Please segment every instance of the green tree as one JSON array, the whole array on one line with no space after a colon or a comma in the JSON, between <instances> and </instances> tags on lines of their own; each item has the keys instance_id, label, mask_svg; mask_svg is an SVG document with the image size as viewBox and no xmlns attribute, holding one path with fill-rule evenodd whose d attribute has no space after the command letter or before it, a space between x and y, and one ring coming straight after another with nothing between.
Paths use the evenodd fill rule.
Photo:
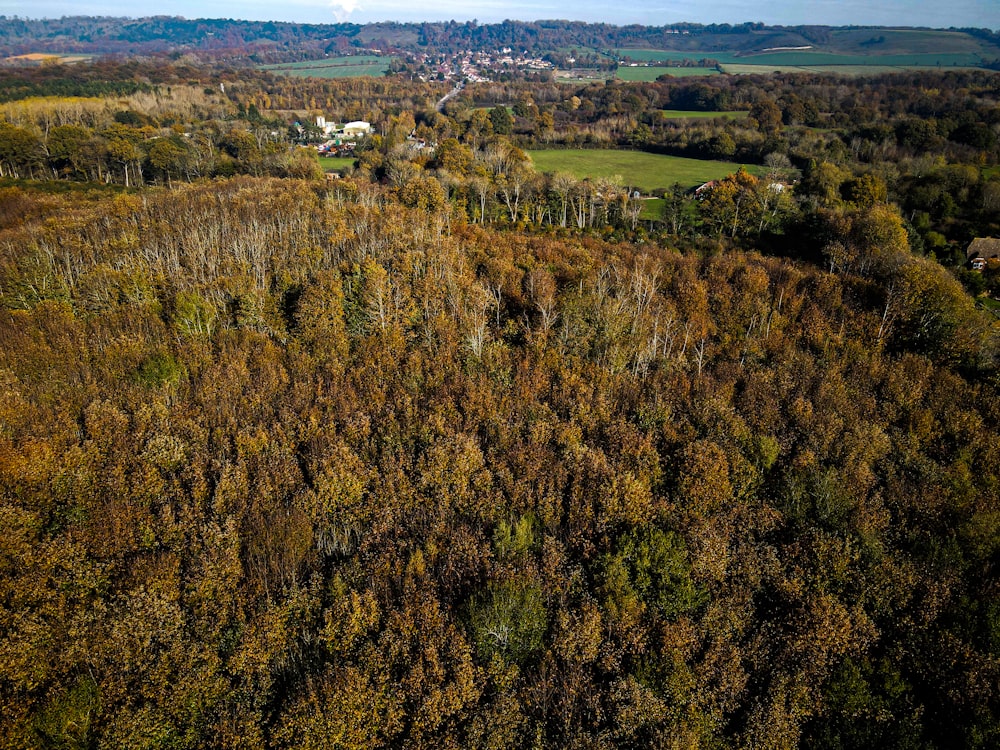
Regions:
<instances>
[{"instance_id":1,"label":"green tree","mask_svg":"<svg viewBox=\"0 0 1000 750\"><path fill-rule=\"evenodd\" d=\"M491 583L482 593L472 598L468 605L468 615L472 638L481 657L487 662L495 655L510 663L523 664L541 649L547 625L547 616L541 589L532 583L516 581Z\"/></svg>"},{"instance_id":2,"label":"green tree","mask_svg":"<svg viewBox=\"0 0 1000 750\"><path fill-rule=\"evenodd\" d=\"M79 125L62 125L54 128L49 132L46 144L51 165L60 175L75 179L87 178L89 163L88 146L93 137L92 131Z\"/></svg>"},{"instance_id":3,"label":"green tree","mask_svg":"<svg viewBox=\"0 0 1000 750\"><path fill-rule=\"evenodd\" d=\"M766 97L762 97L752 105L749 114L749 120L761 133L770 134L777 133L782 128L782 112L775 101Z\"/></svg>"},{"instance_id":4,"label":"green tree","mask_svg":"<svg viewBox=\"0 0 1000 750\"><path fill-rule=\"evenodd\" d=\"M148 153L148 159L154 175L170 184L171 180L182 176L188 160L188 153L186 148L168 139L160 139L151 146Z\"/></svg>"},{"instance_id":5,"label":"green tree","mask_svg":"<svg viewBox=\"0 0 1000 750\"><path fill-rule=\"evenodd\" d=\"M502 105L498 105L489 111L489 118L492 125L493 132L499 135L508 135L512 132L513 126L513 120L507 108Z\"/></svg>"}]
</instances>

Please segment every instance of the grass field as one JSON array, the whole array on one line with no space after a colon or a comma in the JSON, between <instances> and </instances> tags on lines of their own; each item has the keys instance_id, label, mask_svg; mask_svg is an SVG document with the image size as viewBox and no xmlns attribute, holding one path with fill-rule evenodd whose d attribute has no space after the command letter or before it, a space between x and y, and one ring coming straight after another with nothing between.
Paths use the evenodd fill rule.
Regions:
<instances>
[{"instance_id":1,"label":"grass field","mask_svg":"<svg viewBox=\"0 0 1000 750\"><path fill-rule=\"evenodd\" d=\"M661 198L644 199L639 216L640 220L658 220L662 218L664 208L665 200Z\"/></svg>"},{"instance_id":2,"label":"grass field","mask_svg":"<svg viewBox=\"0 0 1000 750\"><path fill-rule=\"evenodd\" d=\"M788 65L812 67L823 66L868 65L905 67L914 66L926 67L943 66L975 66L982 62L981 56L973 53L955 52L903 54L844 55L810 51L787 51L743 56L719 61L726 63L743 63L761 65Z\"/></svg>"},{"instance_id":3,"label":"grass field","mask_svg":"<svg viewBox=\"0 0 1000 750\"><path fill-rule=\"evenodd\" d=\"M616 76L619 80L635 82L652 82L662 75L668 75L672 77L683 77L717 75L718 71L714 68L688 68L655 66L645 67L639 67L619 66L616 72Z\"/></svg>"},{"instance_id":4,"label":"grass field","mask_svg":"<svg viewBox=\"0 0 1000 750\"><path fill-rule=\"evenodd\" d=\"M991 59L996 56L996 49L989 45L985 41L961 32L923 29L885 29L860 28L831 30L830 43L837 51L848 53L877 54L884 50L906 54L935 53L942 50L980 54Z\"/></svg>"},{"instance_id":5,"label":"grass field","mask_svg":"<svg viewBox=\"0 0 1000 750\"><path fill-rule=\"evenodd\" d=\"M745 110L733 111L698 111L676 110L661 110L664 117L668 119L712 119L720 117L726 117L732 119L744 119L749 116L749 111Z\"/></svg>"},{"instance_id":6,"label":"grass field","mask_svg":"<svg viewBox=\"0 0 1000 750\"><path fill-rule=\"evenodd\" d=\"M996 57L996 49L983 47L979 41L967 35L945 32L868 29L844 32L845 51L841 52L814 50L791 50L742 54L728 52L633 49L618 49L617 54L642 62L711 58L718 61L727 73L793 72L797 71L866 74L908 69L975 67L981 65L984 59ZM623 80L654 80L664 69L649 67L619 67L619 77Z\"/></svg>"},{"instance_id":7,"label":"grass field","mask_svg":"<svg viewBox=\"0 0 1000 750\"><path fill-rule=\"evenodd\" d=\"M392 58L376 56L348 56L344 57L325 58L317 60L267 65L259 65L259 69L290 76L324 78L338 78L368 76L379 77L384 75L388 68Z\"/></svg>"},{"instance_id":8,"label":"grass field","mask_svg":"<svg viewBox=\"0 0 1000 750\"><path fill-rule=\"evenodd\" d=\"M567 172L578 178L621 178L622 184L648 193L658 188L670 188L675 182L687 187L693 187L713 179L719 179L738 170L740 165L736 163L693 159L633 151L615 150L558 149L529 151L536 169L541 172ZM749 172L758 173L760 168L748 165Z\"/></svg>"},{"instance_id":9,"label":"grass field","mask_svg":"<svg viewBox=\"0 0 1000 750\"><path fill-rule=\"evenodd\" d=\"M856 65L830 65L814 66L780 65L742 64L727 63L722 65L723 71L729 75L766 74L775 72L788 73L801 73L834 74L851 76L872 75L908 71L957 70L969 70L974 68L967 66L944 67L928 66ZM743 58L748 60L754 58Z\"/></svg>"},{"instance_id":10,"label":"grass field","mask_svg":"<svg viewBox=\"0 0 1000 750\"><path fill-rule=\"evenodd\" d=\"M352 166L355 161L351 158L347 158L320 156L318 160L324 172L333 172L342 173Z\"/></svg>"}]
</instances>

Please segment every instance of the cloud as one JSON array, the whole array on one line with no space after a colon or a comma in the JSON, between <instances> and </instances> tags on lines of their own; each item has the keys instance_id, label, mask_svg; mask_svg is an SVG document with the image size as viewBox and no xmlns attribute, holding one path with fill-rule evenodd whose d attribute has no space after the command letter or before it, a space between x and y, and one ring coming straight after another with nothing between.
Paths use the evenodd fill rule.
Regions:
<instances>
[{"instance_id":1,"label":"cloud","mask_svg":"<svg viewBox=\"0 0 1000 750\"><path fill-rule=\"evenodd\" d=\"M359 4L358 0L331 0L330 7L335 18L339 22L343 22L358 9Z\"/></svg>"}]
</instances>

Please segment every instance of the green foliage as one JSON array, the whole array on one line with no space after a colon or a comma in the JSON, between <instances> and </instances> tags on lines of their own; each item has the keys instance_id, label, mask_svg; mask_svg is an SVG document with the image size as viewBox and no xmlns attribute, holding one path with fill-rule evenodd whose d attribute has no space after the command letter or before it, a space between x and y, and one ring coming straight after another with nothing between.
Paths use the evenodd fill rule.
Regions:
<instances>
[{"instance_id":1,"label":"green foliage","mask_svg":"<svg viewBox=\"0 0 1000 750\"><path fill-rule=\"evenodd\" d=\"M850 180L842 186L842 191L846 200L855 204L861 208L870 208L875 205L885 203L888 198L888 189L885 181L875 175L867 173Z\"/></svg>"},{"instance_id":2,"label":"green foliage","mask_svg":"<svg viewBox=\"0 0 1000 750\"><path fill-rule=\"evenodd\" d=\"M752 444L752 456L755 462L765 471L771 469L775 464L780 454L780 445L777 439L769 435L757 435Z\"/></svg>"},{"instance_id":3,"label":"green foliage","mask_svg":"<svg viewBox=\"0 0 1000 750\"><path fill-rule=\"evenodd\" d=\"M542 646L547 626L547 613L541 589L534 584L513 580L490 583L485 591L473 597L467 606L470 632L479 655L487 663L495 656L511 664L523 665L534 657Z\"/></svg>"},{"instance_id":4,"label":"green foliage","mask_svg":"<svg viewBox=\"0 0 1000 750\"><path fill-rule=\"evenodd\" d=\"M505 106L499 105L490 110L489 117L493 128L493 132L499 135L508 135L512 132L513 122L510 112Z\"/></svg>"},{"instance_id":5,"label":"green foliage","mask_svg":"<svg viewBox=\"0 0 1000 750\"><path fill-rule=\"evenodd\" d=\"M920 716L922 709L909 703L908 694L911 688L894 665L886 662L874 666L866 662L858 663L848 657L835 671L825 689L828 707L826 715L807 726L803 746L810 748L856 748L881 747L909 750L928 746L920 728Z\"/></svg>"},{"instance_id":6,"label":"green foliage","mask_svg":"<svg viewBox=\"0 0 1000 750\"><path fill-rule=\"evenodd\" d=\"M214 305L195 290L180 292L174 301L173 322L176 331L181 334L191 336L209 336L215 328L218 312Z\"/></svg>"},{"instance_id":7,"label":"green foliage","mask_svg":"<svg viewBox=\"0 0 1000 750\"><path fill-rule=\"evenodd\" d=\"M493 535L493 544L498 558L519 557L525 555L534 549L538 543L538 534L537 521L533 516L527 515L517 520L514 524L502 521L497 525Z\"/></svg>"},{"instance_id":8,"label":"green foliage","mask_svg":"<svg viewBox=\"0 0 1000 750\"><path fill-rule=\"evenodd\" d=\"M983 333L989 338L988 329L983 328L984 323L975 311L973 302L955 278L937 265L927 261L915 261L901 268L899 283L899 312L895 332L900 343L942 361L971 363L978 359L983 349Z\"/></svg>"},{"instance_id":9,"label":"green foliage","mask_svg":"<svg viewBox=\"0 0 1000 750\"><path fill-rule=\"evenodd\" d=\"M80 676L65 692L54 695L35 717L32 723L32 728L40 747L46 750L85 750L94 746L94 738L91 732L91 727L100 708L100 697L98 685L90 676Z\"/></svg>"},{"instance_id":10,"label":"green foliage","mask_svg":"<svg viewBox=\"0 0 1000 750\"><path fill-rule=\"evenodd\" d=\"M691 567L683 539L676 534L653 526L630 530L617 542L615 552L604 557L601 564L602 591L616 610L627 606L630 598L641 602L659 616L671 621L682 615L692 613L708 601L707 593L695 584L691 576Z\"/></svg>"},{"instance_id":11,"label":"green foliage","mask_svg":"<svg viewBox=\"0 0 1000 750\"><path fill-rule=\"evenodd\" d=\"M142 360L135 375L138 382L149 387L157 387L167 385L175 385L184 376L184 368L170 352L160 351L151 354Z\"/></svg>"}]
</instances>

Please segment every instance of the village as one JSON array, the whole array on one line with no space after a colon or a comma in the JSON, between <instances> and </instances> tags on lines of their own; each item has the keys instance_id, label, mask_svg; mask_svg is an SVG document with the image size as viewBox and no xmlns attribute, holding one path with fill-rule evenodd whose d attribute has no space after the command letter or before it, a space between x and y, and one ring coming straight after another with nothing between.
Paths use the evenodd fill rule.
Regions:
<instances>
[{"instance_id":1,"label":"village","mask_svg":"<svg viewBox=\"0 0 1000 750\"><path fill-rule=\"evenodd\" d=\"M487 82L514 70L529 71L554 71L554 65L548 60L532 55L526 51L515 53L509 46L492 52L466 50L458 54L448 55L419 54L410 58L411 62L415 67L416 77L423 81L434 80L460 80L468 82Z\"/></svg>"}]
</instances>

